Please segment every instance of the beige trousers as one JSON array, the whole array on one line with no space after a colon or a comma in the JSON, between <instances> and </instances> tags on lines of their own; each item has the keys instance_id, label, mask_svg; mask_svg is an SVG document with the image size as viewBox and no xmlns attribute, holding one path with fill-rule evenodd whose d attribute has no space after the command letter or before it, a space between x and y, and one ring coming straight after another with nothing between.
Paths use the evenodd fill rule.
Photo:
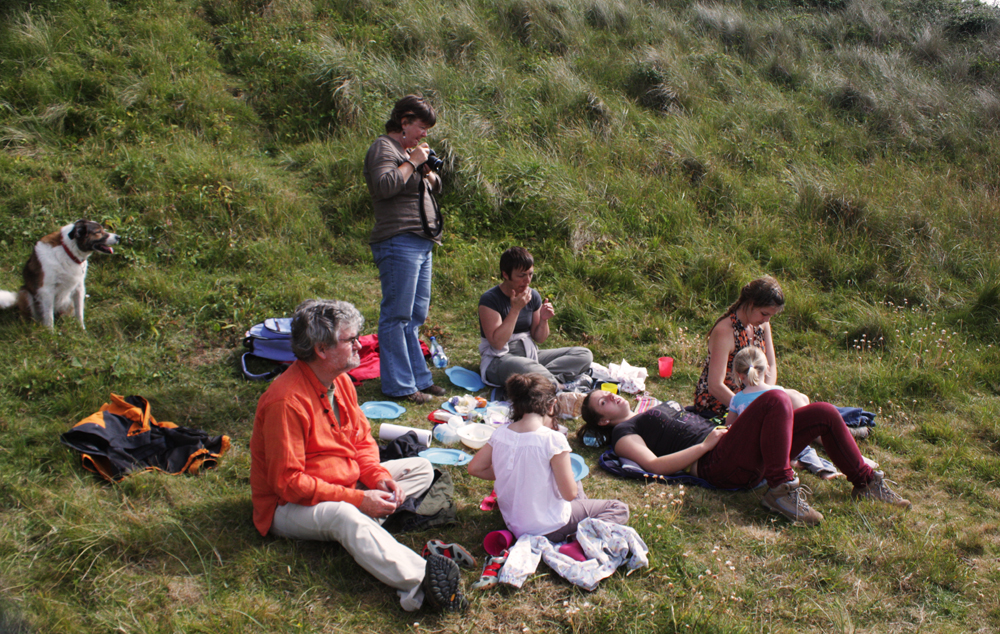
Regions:
<instances>
[{"instance_id":1,"label":"beige trousers","mask_svg":"<svg viewBox=\"0 0 1000 634\"><path fill-rule=\"evenodd\" d=\"M397 590L402 607L407 611L419 609L423 602L422 584L426 562L419 554L401 544L381 526L381 522L364 514L355 505L345 502L322 502L313 506L290 504L281 505L276 509L270 533L278 537L322 541L335 541L341 544L359 565L379 580ZM381 464L409 497L422 495L433 483L433 465L424 458L407 458Z\"/></svg>"}]
</instances>

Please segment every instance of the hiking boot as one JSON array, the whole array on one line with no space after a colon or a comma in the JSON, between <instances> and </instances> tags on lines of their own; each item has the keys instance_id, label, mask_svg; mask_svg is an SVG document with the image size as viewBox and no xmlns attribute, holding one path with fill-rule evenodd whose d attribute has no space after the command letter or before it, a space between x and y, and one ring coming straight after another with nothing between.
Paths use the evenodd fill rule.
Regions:
<instances>
[{"instance_id":1,"label":"hiking boot","mask_svg":"<svg viewBox=\"0 0 1000 634\"><path fill-rule=\"evenodd\" d=\"M884 473L880 471L875 471L872 480L868 482L865 486L855 486L851 494L852 499L859 500L869 500L883 502L896 507L905 509L909 509L913 506L910 501L903 498L889 488L884 477Z\"/></svg>"},{"instance_id":2,"label":"hiking boot","mask_svg":"<svg viewBox=\"0 0 1000 634\"><path fill-rule=\"evenodd\" d=\"M823 515L809 506L806 495L812 493L808 487L801 486L798 478L774 487L770 488L761 500L763 506L770 510L781 514L794 522L799 522L809 525L817 525L823 520Z\"/></svg>"},{"instance_id":3,"label":"hiking boot","mask_svg":"<svg viewBox=\"0 0 1000 634\"><path fill-rule=\"evenodd\" d=\"M425 596L433 606L446 611L464 611L468 606L468 602L462 593L460 571L457 562L442 555L431 554L427 559L423 584Z\"/></svg>"}]
</instances>

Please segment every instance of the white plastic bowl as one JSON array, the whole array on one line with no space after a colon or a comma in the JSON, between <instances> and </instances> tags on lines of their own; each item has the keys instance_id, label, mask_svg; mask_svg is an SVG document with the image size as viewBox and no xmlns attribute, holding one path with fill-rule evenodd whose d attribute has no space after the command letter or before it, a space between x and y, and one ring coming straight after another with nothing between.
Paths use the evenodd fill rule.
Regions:
<instances>
[{"instance_id":1,"label":"white plastic bowl","mask_svg":"<svg viewBox=\"0 0 1000 634\"><path fill-rule=\"evenodd\" d=\"M495 430L494 426L478 423L471 423L457 429L458 436L463 444L471 449L478 449L484 446Z\"/></svg>"}]
</instances>

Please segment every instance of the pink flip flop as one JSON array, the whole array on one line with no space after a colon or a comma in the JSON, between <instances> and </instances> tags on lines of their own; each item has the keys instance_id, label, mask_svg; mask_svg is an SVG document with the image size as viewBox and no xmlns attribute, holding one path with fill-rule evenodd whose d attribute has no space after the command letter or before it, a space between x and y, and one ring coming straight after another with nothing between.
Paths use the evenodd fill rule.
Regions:
<instances>
[{"instance_id":1,"label":"pink flip flop","mask_svg":"<svg viewBox=\"0 0 1000 634\"><path fill-rule=\"evenodd\" d=\"M495 490L494 490L483 499L480 505L480 509L483 511L490 511L494 510L498 507L497 498Z\"/></svg>"}]
</instances>

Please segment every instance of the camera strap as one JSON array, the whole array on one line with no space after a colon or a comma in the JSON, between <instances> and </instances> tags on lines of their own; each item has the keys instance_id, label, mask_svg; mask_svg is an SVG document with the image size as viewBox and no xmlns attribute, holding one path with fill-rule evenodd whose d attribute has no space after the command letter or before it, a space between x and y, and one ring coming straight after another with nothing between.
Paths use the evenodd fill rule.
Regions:
<instances>
[{"instance_id":1,"label":"camera strap","mask_svg":"<svg viewBox=\"0 0 1000 634\"><path fill-rule=\"evenodd\" d=\"M425 207L425 194L426 188L425 179L421 176L419 188L419 201L418 205L422 225L424 233L432 239L438 238L443 231L443 218L441 214L440 209L433 192L428 192L434 209L435 217L436 230L432 231L429 224Z\"/></svg>"}]
</instances>

